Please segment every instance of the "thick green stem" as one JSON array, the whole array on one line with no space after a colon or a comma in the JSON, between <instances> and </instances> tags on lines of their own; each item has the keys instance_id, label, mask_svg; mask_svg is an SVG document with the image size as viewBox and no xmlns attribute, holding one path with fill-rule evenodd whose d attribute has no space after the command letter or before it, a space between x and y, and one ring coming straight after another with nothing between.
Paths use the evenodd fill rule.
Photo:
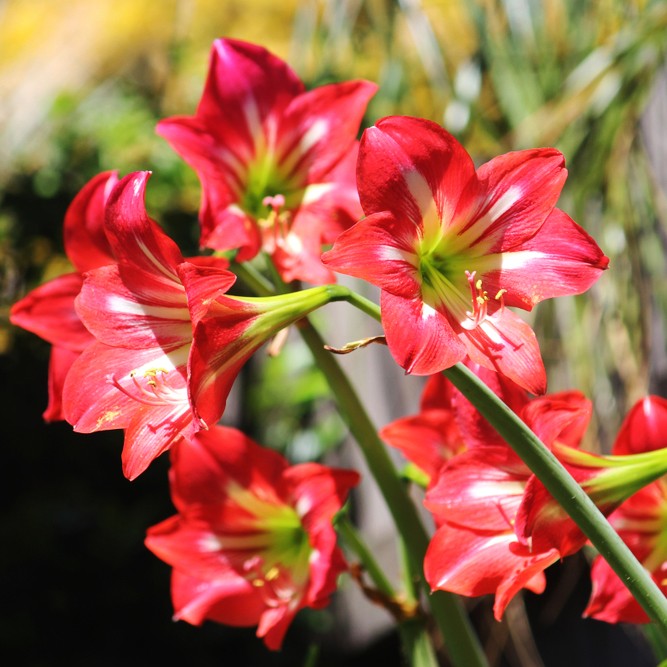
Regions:
<instances>
[{"instance_id":1,"label":"thick green stem","mask_svg":"<svg viewBox=\"0 0 667 667\"><path fill-rule=\"evenodd\" d=\"M555 499L565 510L621 579L641 606L663 631L667 634L667 600L646 570L642 566L592 501L557 459L522 421L473 373L460 363L444 371L445 375L478 410L521 458Z\"/></svg>"}]
</instances>

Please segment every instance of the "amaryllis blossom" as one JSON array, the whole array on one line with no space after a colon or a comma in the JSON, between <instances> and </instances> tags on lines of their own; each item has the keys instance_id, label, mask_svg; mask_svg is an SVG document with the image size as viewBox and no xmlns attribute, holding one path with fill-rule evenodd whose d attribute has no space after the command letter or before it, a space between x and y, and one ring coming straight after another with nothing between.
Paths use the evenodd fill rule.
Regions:
<instances>
[{"instance_id":1,"label":"amaryllis blossom","mask_svg":"<svg viewBox=\"0 0 667 667\"><path fill-rule=\"evenodd\" d=\"M437 529L429 545L424 564L425 575L432 589L441 589L468 596L495 594L494 615L499 620L509 602L522 587L541 593L545 586L544 570L562 557L556 547L536 549L522 542L515 533L515 522L523 500L526 486L532 477L531 470L500 438L478 439L484 432L484 427L475 427L469 418L468 422L459 420L464 440L469 441L469 448L449 460L440 470L436 479L427 492L425 504L434 517ZM525 403L519 414L547 446L555 446L558 440L568 443L573 448L579 443L591 413L590 403L578 392L562 392Z\"/></svg>"},{"instance_id":2,"label":"amaryllis blossom","mask_svg":"<svg viewBox=\"0 0 667 667\"><path fill-rule=\"evenodd\" d=\"M355 183L356 138L367 103L377 87L368 81L353 81L322 86L306 92L303 84L287 64L259 46L231 39L214 41L206 86L195 115L190 117L174 117L159 122L157 130L196 171L202 184L201 227L201 246L219 250L238 249L237 260L249 260L262 249L270 254L284 281L302 280L317 284L335 281L334 275L320 261L322 245L330 243L361 215Z\"/></svg>"},{"instance_id":3,"label":"amaryllis blossom","mask_svg":"<svg viewBox=\"0 0 667 667\"><path fill-rule=\"evenodd\" d=\"M649 397L638 402L629 413L623 424L613 448L611 456L603 456L565 446L558 442L553 444L553 452L573 477L604 514L608 515L628 498L667 473L667 436L663 428L667 422L667 402L656 397ZM520 540L537 550L556 547L563 556L573 553L586 543L586 538L579 529L536 477L532 477L527 484L522 505L517 515L515 529ZM647 495L642 495L636 502L641 504Z\"/></svg>"},{"instance_id":4,"label":"amaryllis blossom","mask_svg":"<svg viewBox=\"0 0 667 667\"><path fill-rule=\"evenodd\" d=\"M480 365L498 371L533 393L542 395L546 387L546 376L534 332L508 306L529 310L545 298L581 293L592 285L609 262L592 238L555 205L566 178L563 155L553 148L517 151L492 159L477 170L465 149L439 125L421 118L387 117L363 133L359 152L357 177L360 199L366 217L338 237L332 249L322 259L331 269L367 280L381 288L382 321L391 354L408 373L434 374L468 357Z\"/></svg>"},{"instance_id":5,"label":"amaryllis blossom","mask_svg":"<svg viewBox=\"0 0 667 667\"><path fill-rule=\"evenodd\" d=\"M235 281L235 275L225 269L226 261L210 257L185 260L176 245L145 212L144 196L148 172L129 174L112 190L107 207L106 232L117 263L87 272L76 306L79 316L96 340L75 362L68 375L63 394L64 414L78 432L124 429L123 468L126 477L134 479L158 456L180 439L216 423L224 411L227 396L242 365L272 335L335 297L335 286L318 287L292 294L262 299L246 299L224 295Z\"/></svg>"},{"instance_id":6,"label":"amaryllis blossom","mask_svg":"<svg viewBox=\"0 0 667 667\"><path fill-rule=\"evenodd\" d=\"M662 478L640 490L625 501L608 519L637 558L650 573L656 584L667 594L667 481ZM583 615L607 622L647 623L651 620L621 580L602 557L598 556L593 563L591 574L593 594ZM625 420L612 449L612 454L618 455L635 454L667 448L667 400L656 396L648 396L634 405Z\"/></svg>"},{"instance_id":7,"label":"amaryllis blossom","mask_svg":"<svg viewBox=\"0 0 667 667\"><path fill-rule=\"evenodd\" d=\"M442 374L438 373L429 377L424 386L420 402L420 409L418 414L400 418L383 427L378 433L391 446L401 451L406 458L425 474L428 483L436 479L441 468L453 457L469 447L480 443L487 446L495 442L502 443L501 439L485 420L479 418L479 413ZM469 362L469 367L515 411L519 412L529 399L525 391L499 374Z\"/></svg>"},{"instance_id":8,"label":"amaryllis blossom","mask_svg":"<svg viewBox=\"0 0 667 667\"><path fill-rule=\"evenodd\" d=\"M65 215L63 235L65 252L76 271L58 277L36 288L12 307L10 313L11 322L40 336L52 345L49 368L49 401L43 416L46 421L55 421L64 419L62 411L62 391L65 378L71 366L78 357L94 340L77 315L73 304L82 286L84 272L114 261L104 230L104 214L105 204L111 190L118 180L116 172L104 172L89 181L74 198Z\"/></svg>"},{"instance_id":9,"label":"amaryllis blossom","mask_svg":"<svg viewBox=\"0 0 667 667\"><path fill-rule=\"evenodd\" d=\"M280 454L260 446L235 429L217 427L199 433L189 442L184 440L172 451L171 492L178 514L149 529L145 545L172 567L172 597L176 619L199 625L208 620L235 626L258 626L257 633L271 650L280 648L285 633L297 612L304 607L322 608L336 589L336 578L347 567L337 545L332 519L360 478L355 471L335 469L312 463L291 466Z\"/></svg>"}]
</instances>

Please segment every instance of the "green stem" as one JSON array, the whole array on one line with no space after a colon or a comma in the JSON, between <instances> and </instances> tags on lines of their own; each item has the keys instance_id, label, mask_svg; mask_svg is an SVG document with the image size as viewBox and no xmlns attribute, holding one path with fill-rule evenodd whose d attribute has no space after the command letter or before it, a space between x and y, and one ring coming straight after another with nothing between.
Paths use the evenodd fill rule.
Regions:
<instances>
[{"instance_id":1,"label":"green stem","mask_svg":"<svg viewBox=\"0 0 667 667\"><path fill-rule=\"evenodd\" d=\"M397 528L407 547L410 571L423 581L423 561L429 541L429 537L398 473L353 387L338 363L324 348L324 343L316 329L306 318L300 328L301 335L313 354L316 363L327 379L338 404L341 414L346 421L383 495ZM451 594L439 591L430 595L430 606L454 664L460 667L484 666L488 664L465 610L459 598Z\"/></svg>"},{"instance_id":2,"label":"green stem","mask_svg":"<svg viewBox=\"0 0 667 667\"><path fill-rule=\"evenodd\" d=\"M527 465L554 498L565 510L613 569L648 615L667 634L667 600L653 580L588 496L551 452L523 422L471 371L461 363L442 372L476 408Z\"/></svg>"},{"instance_id":3,"label":"green stem","mask_svg":"<svg viewBox=\"0 0 667 667\"><path fill-rule=\"evenodd\" d=\"M345 514L341 514L336 520L335 524L337 531L359 559L365 570L379 591L387 598L392 599L397 596L391 584L369 549L359 535L356 529Z\"/></svg>"},{"instance_id":4,"label":"green stem","mask_svg":"<svg viewBox=\"0 0 667 667\"><path fill-rule=\"evenodd\" d=\"M392 586L369 549L346 515L342 514L336 519L336 529L348 546L357 556L379 592L389 601L399 605L400 602ZM422 618L418 616L399 619L398 631L403 649L411 667L438 667L438 661L427 629ZM415 598L412 581L409 576L411 587L405 599L407 604L406 613L413 607L416 613L418 609L418 604Z\"/></svg>"},{"instance_id":5,"label":"green stem","mask_svg":"<svg viewBox=\"0 0 667 667\"><path fill-rule=\"evenodd\" d=\"M335 358L324 347L324 342L310 321L305 318L299 322L298 328L317 365L327 380L338 405L341 415L347 423L385 500L398 531L406 545L410 571L415 578L424 581L423 561L429 541L429 537L418 513L386 449L355 390ZM444 639L453 663L457 667L487 667L488 663L461 600L455 595L438 590L430 596L429 601L433 616ZM262 296L269 296L275 293L266 279L248 264L234 266L235 273L252 289ZM339 290L347 290L346 300L374 317L379 315L378 306L339 285Z\"/></svg>"}]
</instances>

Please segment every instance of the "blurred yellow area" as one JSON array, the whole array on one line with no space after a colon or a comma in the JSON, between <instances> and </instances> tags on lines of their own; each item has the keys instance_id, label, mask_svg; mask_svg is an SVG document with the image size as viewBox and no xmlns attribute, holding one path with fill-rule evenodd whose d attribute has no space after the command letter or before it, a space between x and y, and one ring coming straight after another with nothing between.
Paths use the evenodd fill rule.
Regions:
<instances>
[{"instance_id":1,"label":"blurred yellow area","mask_svg":"<svg viewBox=\"0 0 667 667\"><path fill-rule=\"evenodd\" d=\"M38 200L69 196L98 170L155 169L148 210L196 219L200 191L195 177L154 133L156 120L174 114L192 114L200 97L212 41L218 37L233 37L261 44L288 62L309 86L363 76L381 87L369 106L368 123L388 114L419 115L441 123L460 139L478 162L510 150L551 144L564 152L571 173L560 205L601 242L615 273L584 297L543 304L533 318L555 389L576 386L595 399L602 430L611 434L628 405L651 387L667 387L667 359L666 346L667 317L665 192L657 184L667 182L656 163L660 131L639 126L664 64L667 45L667 2L663 0L207 0L0 0L0 256L7 266L39 266L35 248L49 248L40 276L51 275L57 256L42 230L27 229L21 207L27 191ZM13 268L5 275L7 302L21 291L23 269ZM3 190L14 192L16 201L3 212Z\"/></svg>"}]
</instances>

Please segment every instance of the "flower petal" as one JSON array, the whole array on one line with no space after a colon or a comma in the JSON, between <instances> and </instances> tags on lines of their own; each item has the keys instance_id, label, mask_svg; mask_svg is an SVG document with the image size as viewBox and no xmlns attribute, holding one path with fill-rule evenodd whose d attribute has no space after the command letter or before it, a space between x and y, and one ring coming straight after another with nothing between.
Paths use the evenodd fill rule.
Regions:
<instances>
[{"instance_id":1,"label":"flower petal","mask_svg":"<svg viewBox=\"0 0 667 667\"><path fill-rule=\"evenodd\" d=\"M420 297L420 289L417 277L417 258L413 251L415 233L412 226L403 224L389 213L384 212L371 215L358 222L338 237L332 249L321 256L325 265L336 271L361 278L392 294L412 299Z\"/></svg>"},{"instance_id":2,"label":"flower petal","mask_svg":"<svg viewBox=\"0 0 667 667\"><path fill-rule=\"evenodd\" d=\"M484 287L492 294L501 289L505 289L504 300L507 305L520 307L528 310L544 299L585 292L600 276L601 272L607 268L609 260L590 236L561 210L554 209L538 232L529 240L497 255L491 254L478 262L481 269L485 264L501 267L484 273Z\"/></svg>"},{"instance_id":3,"label":"flower petal","mask_svg":"<svg viewBox=\"0 0 667 667\"><path fill-rule=\"evenodd\" d=\"M408 372L420 375L430 375L452 366L463 359L465 355L465 348L444 315L422 302L420 298L408 299L382 291L381 296L381 306L382 320L389 349L396 362Z\"/></svg>"},{"instance_id":4,"label":"flower petal","mask_svg":"<svg viewBox=\"0 0 667 667\"><path fill-rule=\"evenodd\" d=\"M363 133L359 153L357 178L361 203L367 215L381 211L391 211L396 218L411 222L417 230L430 224L438 225L437 217L446 224L452 219L462 193L471 180L475 179L474 163L466 151L452 136L434 122L417 118L393 116L382 119Z\"/></svg>"},{"instance_id":5,"label":"flower petal","mask_svg":"<svg viewBox=\"0 0 667 667\"><path fill-rule=\"evenodd\" d=\"M69 259L80 273L114 262L113 255L106 235L104 223L105 217L105 206L111 191L118 181L118 172L105 172L96 176L87 183L73 199L65 215L63 234L65 251Z\"/></svg>"},{"instance_id":6,"label":"flower petal","mask_svg":"<svg viewBox=\"0 0 667 667\"><path fill-rule=\"evenodd\" d=\"M612 453L616 455L634 454L663 448L667 447L667 399L658 396L650 395L636 402L626 416L622 424L612 449Z\"/></svg>"},{"instance_id":7,"label":"flower petal","mask_svg":"<svg viewBox=\"0 0 667 667\"><path fill-rule=\"evenodd\" d=\"M310 183L322 180L347 154L356 142L357 133L365 112L368 102L378 89L375 84L360 80L326 85L315 88L294 98L285 110L280 122L276 143L277 161L283 175L289 179L296 178L300 181Z\"/></svg>"},{"instance_id":8,"label":"flower petal","mask_svg":"<svg viewBox=\"0 0 667 667\"><path fill-rule=\"evenodd\" d=\"M530 326L518 316L508 309L503 307L492 316L488 317L472 330L462 330L460 337L465 344L468 354L473 362L502 374L531 393L539 395L546 393L546 375L536 337Z\"/></svg>"},{"instance_id":9,"label":"flower petal","mask_svg":"<svg viewBox=\"0 0 667 667\"><path fill-rule=\"evenodd\" d=\"M80 352L88 346L94 339L77 314L74 307L75 299L81 290L83 282L80 273L70 273L56 278L36 288L13 305L10 311L10 321L15 325L32 332L53 345Z\"/></svg>"},{"instance_id":10,"label":"flower petal","mask_svg":"<svg viewBox=\"0 0 667 667\"><path fill-rule=\"evenodd\" d=\"M477 170L478 190L477 200L463 201L456 214L459 222L468 221L458 232L464 245L470 247L477 247L479 253L490 254L507 250L527 241L538 231L555 206L567 176L562 154L555 149L546 148L511 152L492 159Z\"/></svg>"}]
</instances>

